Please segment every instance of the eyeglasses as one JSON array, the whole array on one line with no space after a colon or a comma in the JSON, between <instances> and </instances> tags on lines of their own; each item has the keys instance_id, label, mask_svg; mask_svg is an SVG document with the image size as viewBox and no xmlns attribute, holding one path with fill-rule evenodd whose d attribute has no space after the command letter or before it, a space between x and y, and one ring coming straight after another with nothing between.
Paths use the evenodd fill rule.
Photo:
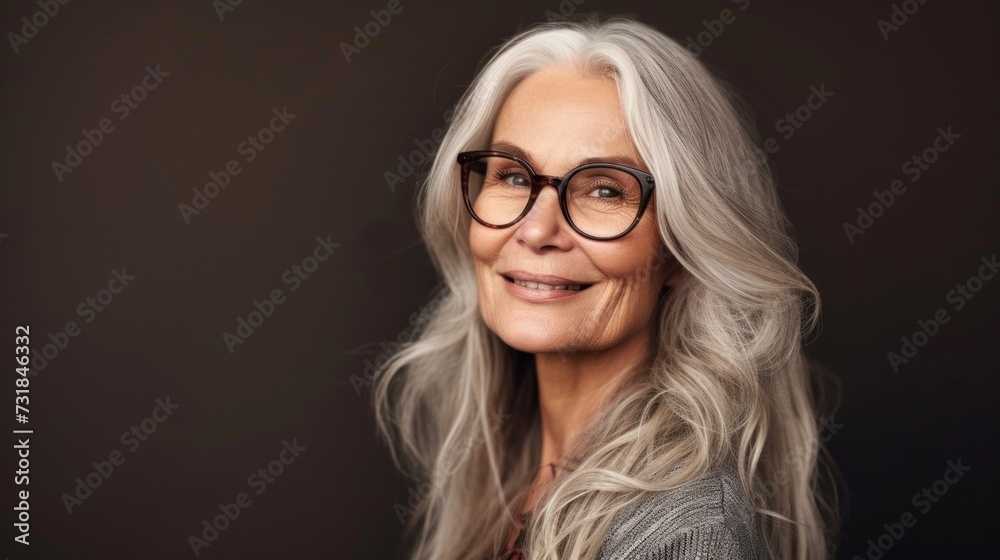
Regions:
<instances>
[{"instance_id":1,"label":"eyeglasses","mask_svg":"<svg viewBox=\"0 0 1000 560\"><path fill-rule=\"evenodd\" d=\"M562 177L538 175L528 163L516 156L505 152L480 150L458 153L457 161L461 166L462 187L465 204L472 217L482 225L497 229L507 228L527 215L543 187L552 186L557 190L562 213L569 225L579 234L592 240L612 240L626 235L637 225L646 207L655 184L653 177L644 171L612 163L588 163L570 170Z\"/></svg>"}]
</instances>

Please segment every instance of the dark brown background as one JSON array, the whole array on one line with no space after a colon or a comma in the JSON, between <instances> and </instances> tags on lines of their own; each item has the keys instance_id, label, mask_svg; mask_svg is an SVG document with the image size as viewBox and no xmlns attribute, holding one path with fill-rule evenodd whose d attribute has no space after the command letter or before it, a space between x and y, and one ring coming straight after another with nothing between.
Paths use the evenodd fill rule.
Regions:
<instances>
[{"instance_id":1,"label":"dark brown background","mask_svg":"<svg viewBox=\"0 0 1000 560\"><path fill-rule=\"evenodd\" d=\"M245 1L221 20L208 2L68 3L15 54L7 42L2 50L3 149L0 209L3 352L14 354L14 326L30 323L34 349L73 319L82 330L32 381L31 548L10 545L12 558L193 558L186 538L247 487L247 475L277 457L285 439L307 448L278 478L200 555L205 558L390 558L400 545L401 529L393 504L406 502L408 482L396 475L384 447L376 441L366 386L358 394L350 381L409 325L409 316L430 300L437 281L413 224L414 176L391 191L382 175L440 126L488 49L529 23L560 11L560 2L411 2L348 64L340 49L385 1L342 3ZM891 17L893 2L751 2L744 12L734 2L615 2L584 0L577 12L630 13L683 42L729 7L737 15L700 57L747 96L763 136L777 137L782 148L772 157L785 205L799 233L802 265L823 294L824 326L807 350L843 379L844 399L830 444L851 492L840 557L860 556L903 512L917 512L910 499L958 458L973 468L885 554L885 558L986 558L996 519L997 279L987 284L910 362L894 373L885 356L945 303L946 294L998 250L994 31L997 9L993 3L928 1L885 41L875 22ZM187 226L176 207L236 155L236 146L284 105L297 117ZM937 128L949 126L962 137L863 234L849 244L842 226L898 177L905 161L931 144ZM60 498L121 444L120 434L149 415L157 398L168 396L181 407L69 516ZM287 300L231 355L220 337L274 288L284 289ZM50 164L106 116L117 126L60 184ZM342 244L296 292L289 292L280 275L312 252L317 235ZM77 305L107 285L111 270L124 266L136 279L87 325L76 312ZM149 64L170 73L123 122L109 110L110 102L139 83ZM783 139L774 124L822 84L834 94L790 139ZM0 31L19 32L22 18L40 10L35 1L4 2ZM3 512L11 543L14 457L11 453Z\"/></svg>"}]
</instances>

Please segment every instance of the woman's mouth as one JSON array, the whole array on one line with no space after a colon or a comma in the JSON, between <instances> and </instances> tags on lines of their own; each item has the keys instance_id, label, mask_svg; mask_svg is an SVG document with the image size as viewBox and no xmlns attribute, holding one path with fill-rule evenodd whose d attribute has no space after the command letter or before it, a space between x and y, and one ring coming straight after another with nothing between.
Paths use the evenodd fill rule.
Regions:
<instances>
[{"instance_id":1,"label":"woman's mouth","mask_svg":"<svg viewBox=\"0 0 1000 560\"><path fill-rule=\"evenodd\" d=\"M509 282L531 289L546 291L580 291L590 287L593 284L552 284L548 283L524 280L514 278L504 275L503 277Z\"/></svg>"},{"instance_id":2,"label":"woman's mouth","mask_svg":"<svg viewBox=\"0 0 1000 560\"><path fill-rule=\"evenodd\" d=\"M517 284L528 288L544 290L563 290L578 291L582 289L583 285L579 284L571 285L552 285L541 283L508 279Z\"/></svg>"}]
</instances>

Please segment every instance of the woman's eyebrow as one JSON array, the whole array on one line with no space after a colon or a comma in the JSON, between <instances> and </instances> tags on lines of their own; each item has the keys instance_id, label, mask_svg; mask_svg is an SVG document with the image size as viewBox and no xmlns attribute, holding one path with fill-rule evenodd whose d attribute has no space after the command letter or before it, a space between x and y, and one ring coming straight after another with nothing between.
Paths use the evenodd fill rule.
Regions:
<instances>
[{"instance_id":1,"label":"woman's eyebrow","mask_svg":"<svg viewBox=\"0 0 1000 560\"><path fill-rule=\"evenodd\" d=\"M632 157L620 156L604 156L590 157L577 162L576 166L594 163L612 163L626 166L641 170L646 171L645 167L637 162ZM514 144L504 141L498 141L492 143L488 149L495 151L502 151L510 153L523 159L533 166L536 164L535 160L524 150Z\"/></svg>"}]
</instances>

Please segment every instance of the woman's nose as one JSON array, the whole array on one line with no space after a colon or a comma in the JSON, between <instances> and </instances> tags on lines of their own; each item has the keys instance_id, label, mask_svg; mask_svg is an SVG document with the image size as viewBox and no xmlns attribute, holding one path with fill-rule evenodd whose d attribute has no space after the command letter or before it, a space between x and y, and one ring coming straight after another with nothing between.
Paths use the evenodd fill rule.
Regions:
<instances>
[{"instance_id":1,"label":"woman's nose","mask_svg":"<svg viewBox=\"0 0 1000 560\"><path fill-rule=\"evenodd\" d=\"M532 205L529 213L525 216L524 220L532 219L537 220L541 219L546 220L557 221L561 214L561 210L558 195L558 191L550 185L546 185L541 189Z\"/></svg>"},{"instance_id":2,"label":"woman's nose","mask_svg":"<svg viewBox=\"0 0 1000 560\"><path fill-rule=\"evenodd\" d=\"M522 239L530 244L538 246L558 244L557 237L569 237L560 235L562 228L569 229L562 214L557 190L547 185L540 191L527 215L522 219L518 229L518 234Z\"/></svg>"}]
</instances>

